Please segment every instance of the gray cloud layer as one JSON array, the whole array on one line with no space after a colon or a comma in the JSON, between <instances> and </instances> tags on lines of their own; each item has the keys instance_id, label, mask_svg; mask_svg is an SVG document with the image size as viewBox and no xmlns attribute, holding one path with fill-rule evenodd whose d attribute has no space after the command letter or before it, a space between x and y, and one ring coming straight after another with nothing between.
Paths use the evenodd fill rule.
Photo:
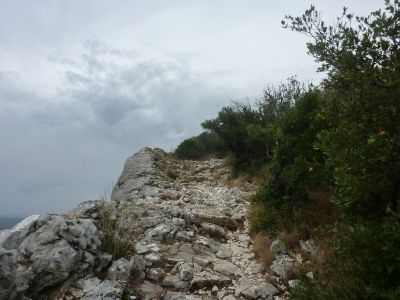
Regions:
<instances>
[{"instance_id":1,"label":"gray cloud layer","mask_svg":"<svg viewBox=\"0 0 400 300\"><path fill-rule=\"evenodd\" d=\"M22 215L38 212L66 210L83 200L97 196L117 178L127 157L143 146L158 146L170 151L181 139L201 132L200 123L206 118L213 117L221 107L234 99L259 96L266 84L279 82L296 73L303 80L318 80L312 59L305 54L305 38L280 28L280 20L286 13L299 14L309 5L303 1L274 2L257 0L253 1L101 1L37 1L5 0L0 3L0 139L0 215ZM321 1L320 8L335 16L348 1ZM351 1L352 7L363 13L375 8L375 1Z\"/></svg>"},{"instance_id":2,"label":"gray cloud layer","mask_svg":"<svg viewBox=\"0 0 400 300\"><path fill-rule=\"evenodd\" d=\"M98 41L87 41L86 51L78 60L50 57L51 62L63 65L62 86L52 98L37 94L20 81L17 74L4 72L0 73L0 126L4 129L0 133L2 144L0 183L0 194L2 213L15 214L66 209L81 200L95 196L114 180L120 171L126 157L143 146L161 146L169 150L184 137L199 132L201 121L215 113L220 105L230 103L225 95L232 92L220 87L214 87L207 83L206 75L200 75L191 70L186 61L172 57L162 61L143 60L129 52L110 48Z\"/></svg>"}]
</instances>

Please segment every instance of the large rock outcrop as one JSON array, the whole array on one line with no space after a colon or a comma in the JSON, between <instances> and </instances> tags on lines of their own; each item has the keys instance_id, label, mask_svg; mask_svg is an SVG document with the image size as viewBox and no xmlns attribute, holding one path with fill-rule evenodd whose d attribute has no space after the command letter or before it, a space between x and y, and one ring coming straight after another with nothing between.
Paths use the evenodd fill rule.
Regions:
<instances>
[{"instance_id":1,"label":"large rock outcrop","mask_svg":"<svg viewBox=\"0 0 400 300\"><path fill-rule=\"evenodd\" d=\"M125 164L121 175L112 192L112 200L125 201L129 201L139 197L143 198L157 195L157 188L154 184L154 180L157 172L156 165L156 161L157 157L162 156L164 151L160 150L154 150L149 148L145 148L128 158Z\"/></svg>"},{"instance_id":2,"label":"large rock outcrop","mask_svg":"<svg viewBox=\"0 0 400 300\"><path fill-rule=\"evenodd\" d=\"M80 219L72 215L49 214L41 216L36 215L27 218L9 230L0 231L0 299L18 299L25 295L35 297L42 294L50 294L67 281L71 281L93 273L106 266L110 259L108 255L100 255L101 234L95 225L95 221L82 215Z\"/></svg>"},{"instance_id":3,"label":"large rock outcrop","mask_svg":"<svg viewBox=\"0 0 400 300\"><path fill-rule=\"evenodd\" d=\"M294 261L286 252L285 247L277 242L272 247L278 258L272 266L274 285L266 281L265 271L254 255L246 218L247 198L255 189L249 184L236 187L226 185L229 174L222 161L217 159L202 161L176 161L168 157L162 150L145 148L126 160L123 172L113 190L110 202L98 201L85 202L66 214L53 214L29 217L10 230L0 231L0 299L81 299L226 299L283 299L285 268ZM105 237L109 237L108 248L104 243Z\"/></svg>"},{"instance_id":4,"label":"large rock outcrop","mask_svg":"<svg viewBox=\"0 0 400 300\"><path fill-rule=\"evenodd\" d=\"M224 183L230 174L221 160L214 159L206 161L173 161L162 150L146 148L129 158L113 191L112 199L119 212L119 219L133 228L135 233L135 256L145 262L136 296L146 299L204 299L230 297L254 299L258 298L271 299L280 292L266 281L261 265L255 260L245 218L248 203L245 198L251 193L236 187L229 187ZM240 286L240 282L254 284L255 288Z\"/></svg>"}]
</instances>

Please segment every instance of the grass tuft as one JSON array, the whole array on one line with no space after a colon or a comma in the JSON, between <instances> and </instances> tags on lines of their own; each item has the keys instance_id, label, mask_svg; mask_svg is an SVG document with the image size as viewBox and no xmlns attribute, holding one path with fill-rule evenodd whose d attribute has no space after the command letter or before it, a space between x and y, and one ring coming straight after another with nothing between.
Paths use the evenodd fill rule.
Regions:
<instances>
[{"instance_id":1,"label":"grass tuft","mask_svg":"<svg viewBox=\"0 0 400 300\"><path fill-rule=\"evenodd\" d=\"M98 226L99 230L103 232L102 243L102 250L112 255L112 259L115 260L127 256L134 251L133 250L135 235L132 229L126 224L121 224L118 219L117 215L114 213L112 205L110 202L105 202L100 214L99 222ZM120 217L119 219L124 219Z\"/></svg>"},{"instance_id":2,"label":"grass tuft","mask_svg":"<svg viewBox=\"0 0 400 300\"><path fill-rule=\"evenodd\" d=\"M271 241L265 233L261 232L260 232L253 237L253 247L255 255L259 258L262 264L265 271L267 271L271 265L275 258L275 256L273 252L270 248L271 244Z\"/></svg>"},{"instance_id":3,"label":"grass tuft","mask_svg":"<svg viewBox=\"0 0 400 300\"><path fill-rule=\"evenodd\" d=\"M293 250L299 248L299 234L296 228L294 227L293 226L291 230L283 229L279 234L279 238L285 245L288 249Z\"/></svg>"},{"instance_id":4,"label":"grass tuft","mask_svg":"<svg viewBox=\"0 0 400 300\"><path fill-rule=\"evenodd\" d=\"M176 180L179 176L178 172L175 170L170 168L168 169L167 169L166 173L167 177L173 180Z\"/></svg>"}]
</instances>

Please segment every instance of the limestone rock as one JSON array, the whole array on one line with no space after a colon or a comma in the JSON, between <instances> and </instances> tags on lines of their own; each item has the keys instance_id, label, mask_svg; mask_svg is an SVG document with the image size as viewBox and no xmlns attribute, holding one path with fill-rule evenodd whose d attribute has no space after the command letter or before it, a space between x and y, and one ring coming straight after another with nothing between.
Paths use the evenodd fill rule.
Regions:
<instances>
[{"instance_id":1,"label":"limestone rock","mask_svg":"<svg viewBox=\"0 0 400 300\"><path fill-rule=\"evenodd\" d=\"M270 248L272 252L274 252L275 255L286 254L287 252L286 246L285 245L281 240L277 239L275 239L271 244Z\"/></svg>"},{"instance_id":2,"label":"limestone rock","mask_svg":"<svg viewBox=\"0 0 400 300\"><path fill-rule=\"evenodd\" d=\"M111 198L115 201L126 200L130 201L136 198L141 197L150 193L155 196L158 191L152 185L156 171L155 162L155 152L148 148L144 148L129 158L126 162L122 173L118 181L113 190Z\"/></svg>"},{"instance_id":3,"label":"limestone rock","mask_svg":"<svg viewBox=\"0 0 400 300\"><path fill-rule=\"evenodd\" d=\"M6 234L2 234L2 245L13 250L1 251L0 267L0 277L5 276L1 273L8 273L7 286L0 287L0 294L10 294L9 299L13 299L15 293L21 294L29 287L30 293L40 294L44 289L58 285L69 279L82 277L98 269L97 266L105 266L103 257L99 255L100 235L92 220L60 215L31 216L24 220ZM15 291L6 291L12 289Z\"/></svg>"},{"instance_id":4,"label":"limestone rock","mask_svg":"<svg viewBox=\"0 0 400 300\"><path fill-rule=\"evenodd\" d=\"M159 286L146 281L140 286L140 291L142 295L142 297L141 299L145 300L160 299L163 289Z\"/></svg>"},{"instance_id":5,"label":"limestone rock","mask_svg":"<svg viewBox=\"0 0 400 300\"><path fill-rule=\"evenodd\" d=\"M314 241L315 240L309 239L311 240L304 241L300 240L300 246L303 251L310 254L310 255L314 255L316 254L318 249Z\"/></svg>"},{"instance_id":6,"label":"limestone rock","mask_svg":"<svg viewBox=\"0 0 400 300\"><path fill-rule=\"evenodd\" d=\"M239 267L232 263L228 261L220 260L214 260L214 264L213 262L214 267L213 270L223 275L227 276L231 278L236 278L240 276L242 272L242 271Z\"/></svg>"},{"instance_id":7,"label":"limestone rock","mask_svg":"<svg viewBox=\"0 0 400 300\"><path fill-rule=\"evenodd\" d=\"M163 299L166 300L189 300L200 299L192 295L188 295L180 292L167 291Z\"/></svg>"},{"instance_id":8,"label":"limestone rock","mask_svg":"<svg viewBox=\"0 0 400 300\"><path fill-rule=\"evenodd\" d=\"M296 279L292 280L290 280L289 279L288 284L290 288L295 288L300 282L300 280Z\"/></svg>"},{"instance_id":9,"label":"limestone rock","mask_svg":"<svg viewBox=\"0 0 400 300\"><path fill-rule=\"evenodd\" d=\"M107 272L106 279L113 281L122 280L122 281L126 281L129 279L131 270L131 265L129 261L123 258L120 259L115 261L114 261L111 266L108 270Z\"/></svg>"},{"instance_id":10,"label":"limestone rock","mask_svg":"<svg viewBox=\"0 0 400 300\"><path fill-rule=\"evenodd\" d=\"M161 268L151 268L147 273L147 277L152 280L155 281L160 282L158 281L162 280L165 275L165 271Z\"/></svg>"},{"instance_id":11,"label":"limestone rock","mask_svg":"<svg viewBox=\"0 0 400 300\"><path fill-rule=\"evenodd\" d=\"M9 250L16 249L24 239L28 235L31 233L35 226L35 222L41 215L31 215L20 222L13 227L13 228L0 231L0 248L5 248L3 249Z\"/></svg>"},{"instance_id":12,"label":"limestone rock","mask_svg":"<svg viewBox=\"0 0 400 300\"><path fill-rule=\"evenodd\" d=\"M91 200L83 203L64 215L55 214L32 217L12 230L0 232L0 299L23 299L27 297L34 299L44 296L65 300L87 299L121 299L125 287L127 299L165 299L169 300L192 299L272 299L278 292L277 288L265 281L264 271L254 255L246 214L249 203L244 200L253 191L225 185L225 180L229 173L222 160L216 159L201 161L177 161L169 158L162 150L145 148L129 158L119 179L113 190L111 202ZM95 227L102 223L102 209L106 206L119 231L126 231L132 250L127 252L126 257L113 261L110 254L103 252L101 245L102 233ZM285 289L282 283L287 269L295 262L279 241L274 241L271 248L277 255L271 267L279 289ZM167 174L172 172L180 175L174 179Z\"/></svg>"},{"instance_id":13,"label":"limestone rock","mask_svg":"<svg viewBox=\"0 0 400 300\"><path fill-rule=\"evenodd\" d=\"M231 279L229 277L215 273L204 271L202 271L202 272L194 274L194 276L190 284L190 291L193 291L205 288L210 289L214 286L221 287L225 286L231 283Z\"/></svg>"},{"instance_id":14,"label":"limestone rock","mask_svg":"<svg viewBox=\"0 0 400 300\"><path fill-rule=\"evenodd\" d=\"M147 234L148 237L155 240L160 241L171 239L173 239L177 231L177 227L173 224L170 224L166 223L168 224L163 224L159 225L156 227L149 230Z\"/></svg>"},{"instance_id":15,"label":"limestone rock","mask_svg":"<svg viewBox=\"0 0 400 300\"><path fill-rule=\"evenodd\" d=\"M27 274L22 265L18 264L17 260L18 258L18 254L16 250L7 250L0 248L0 299L14 299L21 298L24 293L29 287L29 280L31 276L26 276Z\"/></svg>"},{"instance_id":16,"label":"limestone rock","mask_svg":"<svg viewBox=\"0 0 400 300\"><path fill-rule=\"evenodd\" d=\"M100 211L102 210L105 205L105 201L99 200L89 200L79 204L78 206L67 213L68 216L70 217L83 218L98 219L100 215Z\"/></svg>"},{"instance_id":17,"label":"limestone rock","mask_svg":"<svg viewBox=\"0 0 400 300\"><path fill-rule=\"evenodd\" d=\"M242 277L238 282L238 286L235 292L235 296L242 296L248 299L256 299L260 298L265 299L273 299L273 296L279 293L279 290L269 283L265 282L254 282L250 280L250 279L246 277Z\"/></svg>"},{"instance_id":18,"label":"limestone rock","mask_svg":"<svg viewBox=\"0 0 400 300\"><path fill-rule=\"evenodd\" d=\"M107 300L120 300L122 296L123 292L123 289L118 282L115 281L105 280L91 290L82 297L81 300L96 300L100 299Z\"/></svg>"},{"instance_id":19,"label":"limestone rock","mask_svg":"<svg viewBox=\"0 0 400 300\"><path fill-rule=\"evenodd\" d=\"M140 255L141 254L145 254L149 252L150 250L148 246L143 244L139 242L135 244L134 249L135 247L135 252Z\"/></svg>"},{"instance_id":20,"label":"limestone rock","mask_svg":"<svg viewBox=\"0 0 400 300\"><path fill-rule=\"evenodd\" d=\"M201 230L213 237L220 238L226 238L226 233L223 227L222 227L218 225L205 222L203 223L201 223Z\"/></svg>"},{"instance_id":21,"label":"limestone rock","mask_svg":"<svg viewBox=\"0 0 400 300\"><path fill-rule=\"evenodd\" d=\"M222 247L217 251L216 256L221 259L227 259L232 257L232 253L231 249L225 246Z\"/></svg>"},{"instance_id":22,"label":"limestone rock","mask_svg":"<svg viewBox=\"0 0 400 300\"><path fill-rule=\"evenodd\" d=\"M279 256L275 259L270 267L271 271L272 271L277 275L283 278L286 278L286 271L293 266L295 260L286 255L282 255L280 256Z\"/></svg>"},{"instance_id":23,"label":"limestone rock","mask_svg":"<svg viewBox=\"0 0 400 300\"><path fill-rule=\"evenodd\" d=\"M228 295L224 297L223 296L222 300L236 300L237 298L232 295Z\"/></svg>"}]
</instances>

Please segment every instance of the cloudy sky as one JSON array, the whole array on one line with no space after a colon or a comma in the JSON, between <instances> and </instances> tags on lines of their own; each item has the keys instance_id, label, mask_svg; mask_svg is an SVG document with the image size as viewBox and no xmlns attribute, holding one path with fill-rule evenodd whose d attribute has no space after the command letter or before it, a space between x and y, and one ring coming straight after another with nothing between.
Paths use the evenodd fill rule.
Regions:
<instances>
[{"instance_id":1,"label":"cloudy sky","mask_svg":"<svg viewBox=\"0 0 400 300\"><path fill-rule=\"evenodd\" d=\"M24 215L36 213L64 211L84 200L97 197L118 178L126 158L144 146L158 146L170 151L183 139L201 132L200 124L204 119L214 117L220 108L233 100L254 99L260 96L265 85L279 83L296 74L300 80L318 82L321 77L312 58L306 55L305 37L281 28L280 22L285 14L300 15L312 2L304 0L271 1L267 0L175 0L171 1L101 0L0 0L0 215ZM382 1L374 0L317 0L313 3L323 12L326 20L333 21L344 5L361 15L382 6Z\"/></svg>"}]
</instances>

